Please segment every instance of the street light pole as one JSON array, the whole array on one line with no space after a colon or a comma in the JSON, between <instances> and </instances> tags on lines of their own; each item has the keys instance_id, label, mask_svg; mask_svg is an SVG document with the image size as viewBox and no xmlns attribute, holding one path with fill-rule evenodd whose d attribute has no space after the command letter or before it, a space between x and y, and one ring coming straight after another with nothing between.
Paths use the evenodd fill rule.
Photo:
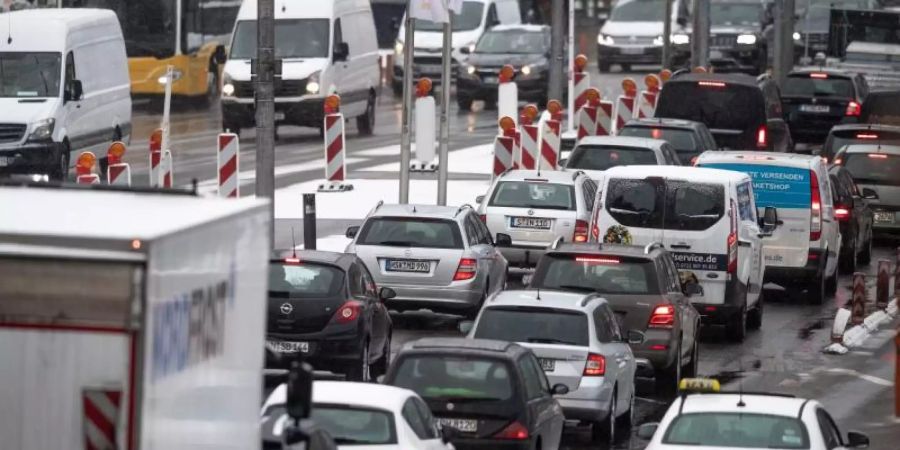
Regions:
<instances>
[{"instance_id":1,"label":"street light pole","mask_svg":"<svg viewBox=\"0 0 900 450\"><path fill-rule=\"evenodd\" d=\"M665 0L665 9L663 27L663 34L662 38L663 42L662 55L662 59L661 64L663 69L668 69L671 62L671 30L672 6L672 0Z\"/></svg>"},{"instance_id":2,"label":"street light pole","mask_svg":"<svg viewBox=\"0 0 900 450\"><path fill-rule=\"evenodd\" d=\"M274 77L275 73L274 42L274 0L258 0L257 11L257 44L255 100L256 138L256 169L255 192L257 197L269 198L270 202L269 207L270 227L269 231L270 245L274 249L274 140L275 135L274 112Z\"/></svg>"},{"instance_id":3,"label":"street light pole","mask_svg":"<svg viewBox=\"0 0 900 450\"><path fill-rule=\"evenodd\" d=\"M709 13L710 15L710 0L692 0L692 10L693 14L692 18L691 53L691 67L702 67L706 68L708 65L708 43L710 28Z\"/></svg>"},{"instance_id":4,"label":"street light pole","mask_svg":"<svg viewBox=\"0 0 900 450\"><path fill-rule=\"evenodd\" d=\"M551 20L552 24L551 35L551 54L548 93L548 98L558 100L561 98L563 81L563 47L565 22L564 17L566 3L562 0L552 1Z\"/></svg>"},{"instance_id":5,"label":"street light pole","mask_svg":"<svg viewBox=\"0 0 900 450\"><path fill-rule=\"evenodd\" d=\"M451 59L453 11L448 13L448 22L443 24L443 37L441 99L438 178L438 192L437 205L446 206L447 202L448 174L449 130L449 113L451 78Z\"/></svg>"},{"instance_id":6,"label":"street light pole","mask_svg":"<svg viewBox=\"0 0 900 450\"><path fill-rule=\"evenodd\" d=\"M409 200L411 145L411 138L410 133L411 123L413 64L413 55L415 47L414 40L414 20L411 15L412 9L412 0L408 0L405 27L405 38L403 44L403 64L404 68L403 77L401 127L401 143L399 187L399 203L407 204Z\"/></svg>"}]
</instances>

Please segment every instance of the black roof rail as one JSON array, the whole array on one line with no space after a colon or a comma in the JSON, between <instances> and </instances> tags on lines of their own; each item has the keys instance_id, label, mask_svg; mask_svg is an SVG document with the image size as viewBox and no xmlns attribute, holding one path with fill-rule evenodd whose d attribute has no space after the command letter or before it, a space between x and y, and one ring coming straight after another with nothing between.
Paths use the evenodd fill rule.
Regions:
<instances>
[{"instance_id":1,"label":"black roof rail","mask_svg":"<svg viewBox=\"0 0 900 450\"><path fill-rule=\"evenodd\" d=\"M376 212L377 212L380 207L384 204L384 201L383 200L379 200L377 203L370 211L367 215L367 216L371 215Z\"/></svg>"},{"instance_id":2,"label":"black roof rail","mask_svg":"<svg viewBox=\"0 0 900 450\"><path fill-rule=\"evenodd\" d=\"M572 181L574 181L581 175L585 175L585 172L582 170L578 170L574 172L572 177Z\"/></svg>"},{"instance_id":3,"label":"black roof rail","mask_svg":"<svg viewBox=\"0 0 900 450\"><path fill-rule=\"evenodd\" d=\"M474 211L475 209L472 205L468 204L464 204L459 207L454 215L454 218L458 216L458 214L464 210L465 209L470 209Z\"/></svg>"},{"instance_id":4,"label":"black roof rail","mask_svg":"<svg viewBox=\"0 0 900 450\"><path fill-rule=\"evenodd\" d=\"M643 252L645 255L650 253L652 251L657 248L665 250L665 249L664 245L660 242L651 242L644 247L644 251Z\"/></svg>"}]
</instances>

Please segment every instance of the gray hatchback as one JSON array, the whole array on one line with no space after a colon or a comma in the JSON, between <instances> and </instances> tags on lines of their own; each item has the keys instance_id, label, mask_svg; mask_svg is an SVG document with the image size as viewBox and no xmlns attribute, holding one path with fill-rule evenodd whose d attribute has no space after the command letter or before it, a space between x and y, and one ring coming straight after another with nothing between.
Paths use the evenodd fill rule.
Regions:
<instances>
[{"instance_id":1,"label":"gray hatchback","mask_svg":"<svg viewBox=\"0 0 900 450\"><path fill-rule=\"evenodd\" d=\"M894 145L857 145L847 145L838 152L834 161L835 165L843 165L849 172L861 191L862 197L868 201L874 213L873 228L875 232L900 233L900 181L897 176L900 171L900 146Z\"/></svg>"}]
</instances>

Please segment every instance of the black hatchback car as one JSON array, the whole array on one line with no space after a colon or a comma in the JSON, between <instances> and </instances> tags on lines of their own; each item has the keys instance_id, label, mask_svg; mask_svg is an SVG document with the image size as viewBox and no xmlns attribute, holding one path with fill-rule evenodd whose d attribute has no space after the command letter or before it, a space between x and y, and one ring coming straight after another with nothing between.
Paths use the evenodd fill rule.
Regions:
<instances>
[{"instance_id":1,"label":"black hatchback car","mask_svg":"<svg viewBox=\"0 0 900 450\"><path fill-rule=\"evenodd\" d=\"M834 69L816 69L795 70L788 74L782 92L782 101L784 114L796 142L815 144L823 143L832 127L839 124L856 122L861 114L863 102L868 92L866 81L860 74Z\"/></svg>"},{"instance_id":2,"label":"black hatchback car","mask_svg":"<svg viewBox=\"0 0 900 450\"><path fill-rule=\"evenodd\" d=\"M850 172L842 166L832 165L829 170L834 202L834 217L838 221L842 240L839 258L839 269L846 274L853 274L857 269L858 264L867 264L871 261L873 236L873 213L867 201L863 197Z\"/></svg>"},{"instance_id":3,"label":"black hatchback car","mask_svg":"<svg viewBox=\"0 0 900 450\"><path fill-rule=\"evenodd\" d=\"M385 384L411 389L422 397L443 426L454 428L451 441L457 450L474 449L559 449L564 420L562 408L552 395L564 395L569 389L561 384L551 387L535 355L528 349L514 343L493 340L454 338L425 338L407 344L391 365L383 381Z\"/></svg>"},{"instance_id":4,"label":"black hatchback car","mask_svg":"<svg viewBox=\"0 0 900 450\"><path fill-rule=\"evenodd\" d=\"M666 83L659 97L654 117L691 120L704 123L712 133L719 148L735 150L757 150L785 152L793 147L791 134L783 115L779 89L774 81L768 75L756 78L743 74L714 74L684 73L676 76Z\"/></svg>"},{"instance_id":5,"label":"black hatchback car","mask_svg":"<svg viewBox=\"0 0 900 450\"><path fill-rule=\"evenodd\" d=\"M625 127L618 131L618 136L624 136L641 137L664 140L670 143L676 152L680 161L684 165L691 165L696 157L708 150L716 150L717 146L714 138L707 127L702 123L694 121L677 119L647 118L645 119L635 119L626 123Z\"/></svg>"},{"instance_id":6,"label":"black hatchback car","mask_svg":"<svg viewBox=\"0 0 900 450\"><path fill-rule=\"evenodd\" d=\"M900 126L890 125L868 124L859 123L857 124L846 124L833 127L829 133L823 145L819 155L832 163L834 157L840 149L847 145L864 144L887 145L900 145Z\"/></svg>"},{"instance_id":7,"label":"black hatchback car","mask_svg":"<svg viewBox=\"0 0 900 450\"><path fill-rule=\"evenodd\" d=\"M361 260L356 255L319 251L285 251L270 260L266 348L266 368L285 368L292 359L300 357L317 369L345 374L348 379L359 381L369 381L384 373L390 360L392 322L383 301L394 296L394 292L388 288L377 289L372 277Z\"/></svg>"}]
</instances>

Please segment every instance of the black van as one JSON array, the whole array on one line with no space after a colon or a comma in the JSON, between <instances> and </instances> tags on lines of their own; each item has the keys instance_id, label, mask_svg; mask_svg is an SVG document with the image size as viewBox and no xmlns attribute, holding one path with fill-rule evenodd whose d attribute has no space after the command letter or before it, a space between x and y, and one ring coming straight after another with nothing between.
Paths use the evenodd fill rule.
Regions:
<instances>
[{"instance_id":1,"label":"black van","mask_svg":"<svg viewBox=\"0 0 900 450\"><path fill-rule=\"evenodd\" d=\"M742 74L711 74L687 73L675 77L665 84L658 101L654 117L691 120L704 123L714 135L717 144L721 149L774 151L785 152L794 147L788 126L784 119L779 91L775 82L765 75L757 78Z\"/></svg>"}]
</instances>

